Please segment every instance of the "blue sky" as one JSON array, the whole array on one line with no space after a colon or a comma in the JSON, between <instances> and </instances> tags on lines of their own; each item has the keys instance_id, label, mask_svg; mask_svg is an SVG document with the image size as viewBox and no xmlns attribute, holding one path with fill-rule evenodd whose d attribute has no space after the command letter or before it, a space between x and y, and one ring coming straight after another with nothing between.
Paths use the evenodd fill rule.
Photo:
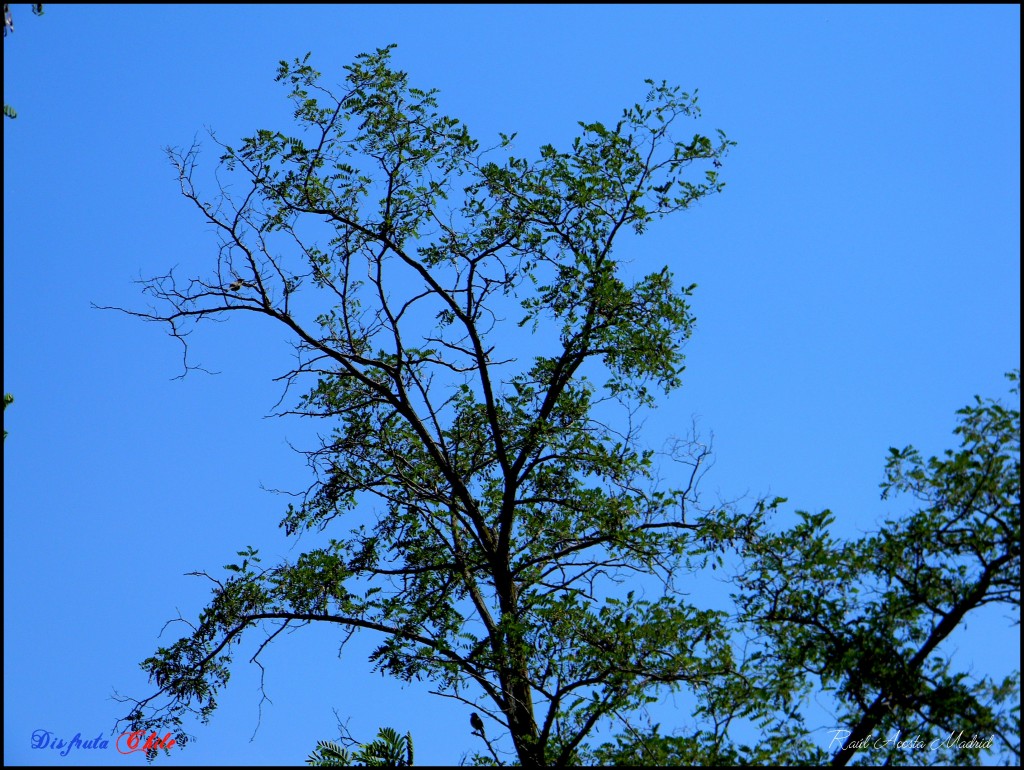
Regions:
<instances>
[{"instance_id":1,"label":"blue sky","mask_svg":"<svg viewBox=\"0 0 1024 770\"><path fill-rule=\"evenodd\" d=\"M4 40L4 92L19 118L4 121L4 390L17 398L5 416L4 475L4 761L17 764L139 762L141 758L78 750L65 758L29 746L33 730L95 738L125 712L110 694L148 692L138 662L178 636L166 620L197 615L209 588L185 572L217 569L250 543L276 561L302 552L277 526L287 500L260 487L299 490L311 481L302 458L288 447L311 438L313 426L266 417L282 393L271 379L290 368L290 350L277 328L252 320L203 327L192 337L193 355L220 375L181 374L181 347L160 328L89 305L145 306L133 279L210 263L216 248L213 234L181 197L161 147L188 144L209 125L229 145L261 128L288 129L291 107L275 77L277 62L312 51L316 68L335 76L359 53L397 42L393 61L419 86L440 88L440 106L486 144L500 132L518 131L517 154L570 143L579 120L611 120L645 94L645 77L700 90L704 132L720 128L738 142L723 168L726 192L622 245L636 263L669 264L682 284L698 283L685 383L648 422L651 446L687 431L692 418L715 440L716 464L704 483L708 495L788 496L787 510L832 508L842 533L864 532L906 503L878 500L886 448L913 443L929 454L951 446L955 411L975 394L1005 396L1004 373L1020 363L1020 10L1018 6L281 6L48 6L42 18L14 4L16 31ZM170 761L179 764L300 764L318 739L336 737L334 709L357 737L370 738L380 724L413 731L419 764L446 764L482 747L471 737L466 707L368 672L369 639L356 642L339 661L333 634L308 628L276 643L263 658L269 703L260 704L258 668L239 664L211 724ZM1019 668L1020 642L1001 618L988 618L960 640L955 653L985 672ZM659 713L666 730L677 716L669 699ZM218 155L208 140L203 169L210 171Z\"/></svg>"}]
</instances>

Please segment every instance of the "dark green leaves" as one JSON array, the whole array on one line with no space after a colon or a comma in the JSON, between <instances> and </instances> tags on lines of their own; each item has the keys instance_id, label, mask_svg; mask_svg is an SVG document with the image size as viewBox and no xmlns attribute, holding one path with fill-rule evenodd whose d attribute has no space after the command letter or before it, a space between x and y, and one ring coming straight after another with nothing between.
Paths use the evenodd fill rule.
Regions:
<instances>
[{"instance_id":1,"label":"dark green leaves","mask_svg":"<svg viewBox=\"0 0 1024 770\"><path fill-rule=\"evenodd\" d=\"M967 616L985 605L998 605L1019 614L1020 564L1020 409L977 398L974 405L959 410L961 447L925 461L913 447L889 450L882 497L905 491L920 505L912 514L887 520L875 534L843 542L830 535L831 513L800 514L801 522L784 533L754 537L747 547L751 559L740 581L739 602L764 636L765 650L758 667L766 691L783 700L820 688L834 692L840 706L838 721L852 730L847 743L896 730L942 737L962 731L991 737L1000 755L1019 758L1016 721L1005 704L1016 690L1016 675L1000 683L954 670L945 643ZM977 747L935 744L933 761L975 765L986 758ZM853 749L835 752L834 764L846 764L857 751ZM887 755L873 753L865 759L876 762L900 757L893 745Z\"/></svg>"},{"instance_id":2,"label":"dark green leaves","mask_svg":"<svg viewBox=\"0 0 1024 770\"><path fill-rule=\"evenodd\" d=\"M379 730L377 739L368 743L354 748L343 748L332 741L318 741L317 749L313 751L305 762L310 765L320 767L341 766L393 767L408 767L413 765L413 747L411 733L400 735L393 728L385 727Z\"/></svg>"}]
</instances>

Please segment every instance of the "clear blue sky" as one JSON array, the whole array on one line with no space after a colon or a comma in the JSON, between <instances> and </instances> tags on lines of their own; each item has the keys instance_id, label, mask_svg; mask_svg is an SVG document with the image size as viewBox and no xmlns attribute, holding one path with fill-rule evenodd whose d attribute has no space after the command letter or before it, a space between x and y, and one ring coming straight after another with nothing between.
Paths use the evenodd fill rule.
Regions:
<instances>
[{"instance_id":1,"label":"clear blue sky","mask_svg":"<svg viewBox=\"0 0 1024 770\"><path fill-rule=\"evenodd\" d=\"M61 737L107 733L124 711L111 692L149 693L137 663L178 634L161 626L179 612L192 619L208 599L208 586L184 572L221 567L245 544L260 545L268 559L293 558L304 549L276 528L287 501L260 488L303 489L311 481L302 459L288 447L309 440L312 426L266 418L282 392L270 379L291 368L290 350L270 323L238 319L200 329L192 338L196 359L222 374L171 380L181 372L180 346L159 327L89 305L145 306L133 278L209 264L216 251L214 236L181 196L161 147L187 144L208 125L228 144L261 128L288 128L291 108L274 77L278 60L312 52L318 69L338 76L356 54L396 42L394 61L420 87L441 89L440 104L483 141L516 130L522 156L544 143L569 144L578 120L610 120L643 95L645 77L700 89L706 132L721 128L738 143L723 168L726 192L624 244L634 260L670 265L681 282L699 284L685 383L649 422L651 445L687 430L692 416L715 438L716 466L706 480L707 494L789 496L787 510L832 508L844 533L864 531L904 504L878 500L886 448L913 443L930 454L951 445L955 411L975 394L1005 396L1003 373L1020 363L1020 10L1018 6L809 7L593 6L48 6L42 18L14 4L16 31L4 40L4 92L19 118L4 121L4 389L17 398L4 420L4 762L17 764L142 762L105 752L76 751L66 758L29 748L32 731L46 729ZM182 764L300 764L318 739L336 736L333 708L365 739L381 724L414 731L418 763L449 763L480 747L470 735L467 708L367 672L368 638L337 660L335 635L308 628L275 643L265 656L267 702L259 710L258 669L240 661L210 726L195 728L198 740L170 761ZM1020 643L1003 622L979 625L957 650L981 670L1019 668ZM660 713L666 731L677 717L669 700ZM207 140L206 171L218 155Z\"/></svg>"}]
</instances>

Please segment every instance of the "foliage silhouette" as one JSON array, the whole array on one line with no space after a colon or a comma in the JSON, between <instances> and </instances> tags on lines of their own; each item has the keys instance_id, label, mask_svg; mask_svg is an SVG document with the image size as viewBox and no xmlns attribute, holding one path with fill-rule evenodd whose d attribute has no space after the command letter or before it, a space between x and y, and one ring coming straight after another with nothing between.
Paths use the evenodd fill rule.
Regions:
<instances>
[{"instance_id":1,"label":"foliage silhouette","mask_svg":"<svg viewBox=\"0 0 1024 770\"><path fill-rule=\"evenodd\" d=\"M393 728L385 727L378 730L378 737L373 741L354 750L348 749L330 741L319 741L317 748L307 759L307 765L321 766L413 767L413 746L411 733L401 736Z\"/></svg>"}]
</instances>

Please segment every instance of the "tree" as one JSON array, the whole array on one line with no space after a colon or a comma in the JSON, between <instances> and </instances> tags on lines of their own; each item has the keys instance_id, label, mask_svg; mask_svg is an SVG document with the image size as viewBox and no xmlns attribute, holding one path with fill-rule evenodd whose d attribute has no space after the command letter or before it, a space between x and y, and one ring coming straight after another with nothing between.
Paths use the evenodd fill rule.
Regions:
<instances>
[{"instance_id":1,"label":"tree","mask_svg":"<svg viewBox=\"0 0 1024 770\"><path fill-rule=\"evenodd\" d=\"M952 744L932 746L939 763L976 764L983 755L980 747L969 745L977 736L1020 763L1019 672L999 682L953 669L949 656L938 649L970 614L986 606L1004 606L1020 618L1020 411L976 396L975 403L958 411L960 447L924 462L915 448L890 449L881 497L908 492L922 506L908 516L887 520L877 533L842 545L827 533L832 514L804 515L804 522L779 538L765 538L758 546L754 566L742 583L741 601L749 607L772 646L765 662L779 670L795 666L834 695L840 706L841 724L850 725L849 734L840 735L832 764L846 765L862 740L880 733L963 736ZM902 751L893 744L872 761L897 761ZM1008 374L1019 399L1018 372ZM789 561L803 559L803 568L791 571Z\"/></svg>"},{"instance_id":2,"label":"tree","mask_svg":"<svg viewBox=\"0 0 1024 770\"><path fill-rule=\"evenodd\" d=\"M680 737L659 735L657 730L621 737L596 753L600 762L636 764L847 764L859 752L868 764L930 764L977 765L998 756L1015 765L1020 761L1019 671L999 681L955 669L942 645L982 608L1002 606L1020 619L1020 444L1019 371L1008 373L1018 408L979 398L958 412L960 447L924 461L914 447L891 448L882 485L883 500L896 493L910 493L921 506L910 514L885 521L877 532L844 543L831 535L832 512L800 513L800 523L775 535L761 519L744 543L744 559L734 598L740 611L736 626L747 636L749 653L737 679L727 680L698 710L715 728ZM828 732L824 750L805 724L804 711L810 694L831 693L839 728ZM727 725L734 719L752 719L760 725L761 739L752 748L729 738Z\"/></svg>"},{"instance_id":3,"label":"tree","mask_svg":"<svg viewBox=\"0 0 1024 770\"><path fill-rule=\"evenodd\" d=\"M180 283L173 273L146 281L144 291L168 309L131 314L166 324L183 343L190 323L236 313L273 319L294 335L300 360L286 381L316 380L291 413L331 420L334 433L308 455L319 479L281 521L288 534L337 526L340 516L358 517L350 534L301 555L295 563L263 567L255 550L245 550L226 581L212 575L213 599L190 634L143 662L166 703L146 716L152 697L135 703L133 723L177 724L190 712L207 719L228 676L232 647L248 627L327 623L380 635L372 663L403 680L424 679L505 727L523 764L566 763L600 719L643 705L658 685L704 686L732 665L722 615L690 605L667 591L685 556L707 532L699 521L686 521L689 489L657 488L651 451L641 448L630 416L680 384L683 344L694 323L686 300L694 286L679 288L667 267L631 279L612 249L627 230L640 234L654 219L683 210L723 187L711 165L733 144L722 135L675 140L670 132L699 114L696 95L649 80L646 101L625 110L614 126L580 122L581 134L566 152L547 145L533 161L510 155L513 134L485 152L457 120L437 114L435 92L409 87L406 74L390 68L391 47L358 56L338 94L326 87L306 58L281 64L277 80L290 84L300 136L262 129L236 149L223 144L223 168L246 181L240 198L224 188L217 202L207 203L193 184L197 149L168 150L186 196L220 232L220 251L210 274ZM632 574L659 578L667 590L653 600L616 590ZM514 335L538 352L521 363ZM376 520L356 516L374 503L381 506ZM686 175L695 164L707 167L696 182ZM690 459L695 479L703 455Z\"/></svg>"}]
</instances>

